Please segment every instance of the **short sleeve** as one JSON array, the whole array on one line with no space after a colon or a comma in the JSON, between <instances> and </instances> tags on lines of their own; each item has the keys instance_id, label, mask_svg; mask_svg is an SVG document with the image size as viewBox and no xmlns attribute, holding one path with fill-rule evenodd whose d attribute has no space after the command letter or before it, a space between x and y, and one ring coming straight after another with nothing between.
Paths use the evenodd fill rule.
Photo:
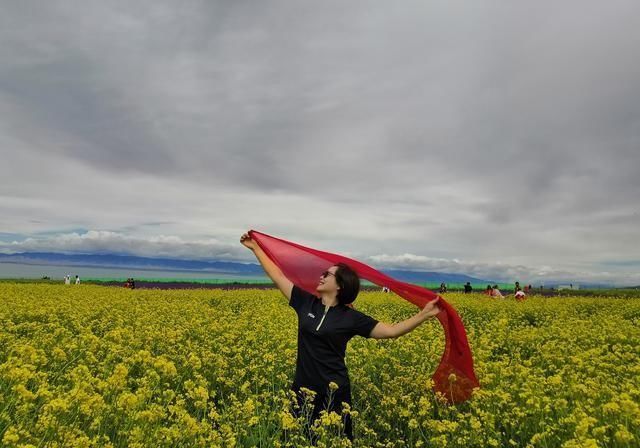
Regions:
<instances>
[{"instance_id":1,"label":"short sleeve","mask_svg":"<svg viewBox=\"0 0 640 448\"><path fill-rule=\"evenodd\" d=\"M353 333L362 337L369 338L372 331L379 321L357 310L353 310L354 314L353 323Z\"/></svg>"},{"instance_id":2,"label":"short sleeve","mask_svg":"<svg viewBox=\"0 0 640 448\"><path fill-rule=\"evenodd\" d=\"M317 298L312 294L311 294L294 284L292 288L291 294L289 302L289 305L297 311L298 311L309 301Z\"/></svg>"}]
</instances>

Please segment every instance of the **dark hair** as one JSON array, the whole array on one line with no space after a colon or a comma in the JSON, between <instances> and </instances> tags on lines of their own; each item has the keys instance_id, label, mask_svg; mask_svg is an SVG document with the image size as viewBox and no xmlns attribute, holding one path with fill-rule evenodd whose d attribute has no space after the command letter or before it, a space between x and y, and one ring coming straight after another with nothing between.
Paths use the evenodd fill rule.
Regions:
<instances>
[{"instance_id":1,"label":"dark hair","mask_svg":"<svg viewBox=\"0 0 640 448\"><path fill-rule=\"evenodd\" d=\"M356 272L345 263L336 263L337 269L335 273L335 278L337 283L340 288L338 292L337 297L339 303L345 305L351 304L356 298L360 289L360 281Z\"/></svg>"}]
</instances>

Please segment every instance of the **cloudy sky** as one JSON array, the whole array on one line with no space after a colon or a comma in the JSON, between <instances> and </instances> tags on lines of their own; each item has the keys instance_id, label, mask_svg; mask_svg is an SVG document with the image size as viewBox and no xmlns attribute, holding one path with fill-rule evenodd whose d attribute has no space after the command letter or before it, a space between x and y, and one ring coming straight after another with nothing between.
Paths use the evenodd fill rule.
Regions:
<instances>
[{"instance_id":1,"label":"cloudy sky","mask_svg":"<svg viewBox=\"0 0 640 448\"><path fill-rule=\"evenodd\" d=\"M503 279L560 278L638 284L640 273L640 2L630 1L369 1L331 2L267 1L88 1L84 2L0 0L0 252L40 251L125 253L203 259L254 260L237 239L251 228L307 245L356 257L375 266L447 271Z\"/></svg>"}]
</instances>

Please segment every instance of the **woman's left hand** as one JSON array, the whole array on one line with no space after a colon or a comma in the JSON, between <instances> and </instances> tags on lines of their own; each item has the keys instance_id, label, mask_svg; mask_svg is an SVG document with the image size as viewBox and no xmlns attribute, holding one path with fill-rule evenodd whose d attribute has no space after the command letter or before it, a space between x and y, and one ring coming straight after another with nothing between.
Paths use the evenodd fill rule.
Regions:
<instances>
[{"instance_id":1,"label":"woman's left hand","mask_svg":"<svg viewBox=\"0 0 640 448\"><path fill-rule=\"evenodd\" d=\"M442 310L438 305L440 298L439 295L436 299L426 304L423 309L418 314L426 320L431 317L435 316L441 312Z\"/></svg>"}]
</instances>

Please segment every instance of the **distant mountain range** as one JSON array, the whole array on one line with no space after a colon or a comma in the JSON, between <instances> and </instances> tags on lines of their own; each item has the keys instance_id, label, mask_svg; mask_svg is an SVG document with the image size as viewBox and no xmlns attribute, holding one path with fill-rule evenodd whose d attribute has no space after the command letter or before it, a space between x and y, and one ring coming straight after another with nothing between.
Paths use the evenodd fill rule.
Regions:
<instances>
[{"instance_id":1,"label":"distant mountain range","mask_svg":"<svg viewBox=\"0 0 640 448\"><path fill-rule=\"evenodd\" d=\"M258 264L230 262L185 260L161 258L155 258L121 255L97 254L68 254L37 252L9 254L0 254L0 262L10 262L28 264L43 264L73 266L83 266L117 268L131 268L161 270L218 273L245 275L259 275L264 272Z\"/></svg>"},{"instance_id":2,"label":"distant mountain range","mask_svg":"<svg viewBox=\"0 0 640 448\"><path fill-rule=\"evenodd\" d=\"M178 271L193 272L215 275L219 274L243 276L264 276L264 270L258 264L234 262L185 260L164 258L154 258L125 255L91 254L68 254L36 252L8 254L0 254L0 263L13 263L41 265L75 266L113 268L123 268L168 271L174 272ZM384 273L398 280L413 283L467 283L481 284L496 283L492 280L480 279L460 274L402 270L383 270Z\"/></svg>"}]
</instances>

